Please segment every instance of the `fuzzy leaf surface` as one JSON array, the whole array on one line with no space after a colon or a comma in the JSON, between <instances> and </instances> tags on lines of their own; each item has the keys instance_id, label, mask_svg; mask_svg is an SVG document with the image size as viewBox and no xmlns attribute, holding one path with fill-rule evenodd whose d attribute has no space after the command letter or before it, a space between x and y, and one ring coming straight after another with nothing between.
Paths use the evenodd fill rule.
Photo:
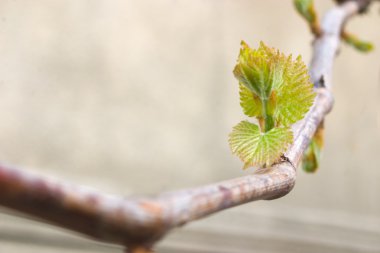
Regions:
<instances>
[{"instance_id":1,"label":"fuzzy leaf surface","mask_svg":"<svg viewBox=\"0 0 380 253\"><path fill-rule=\"evenodd\" d=\"M294 60L291 55L287 56L261 42L258 49L252 49L243 41L237 65L234 70L235 77L239 80L240 86L240 95L241 105L245 114L249 116L254 116L274 119L274 126L289 126L299 120L302 119L311 106L315 97L312 84L310 80L306 66L300 57ZM248 95L250 91L253 95Z\"/></svg>"},{"instance_id":2,"label":"fuzzy leaf surface","mask_svg":"<svg viewBox=\"0 0 380 253\"><path fill-rule=\"evenodd\" d=\"M288 126L302 119L308 111L312 105L316 95L313 89L313 85L310 80L306 65L303 62L300 56L293 62L290 55L285 61L284 57L281 62L282 64L282 78L283 82L273 91L274 93L273 102L275 106L274 112L275 118L280 125Z\"/></svg>"},{"instance_id":3,"label":"fuzzy leaf surface","mask_svg":"<svg viewBox=\"0 0 380 253\"><path fill-rule=\"evenodd\" d=\"M282 127L274 128L267 132L261 132L257 125L247 121L243 121L234 127L229 139L229 142L232 152L237 155L244 163L244 169L253 166L266 166L271 165L280 159L280 156L285 152L287 148L293 141L293 135L291 129Z\"/></svg>"},{"instance_id":4,"label":"fuzzy leaf surface","mask_svg":"<svg viewBox=\"0 0 380 253\"><path fill-rule=\"evenodd\" d=\"M250 117L263 117L262 112L262 103L260 99L257 95L253 93L245 86L241 84L239 85L240 103L240 104L243 109L244 114Z\"/></svg>"},{"instance_id":5,"label":"fuzzy leaf surface","mask_svg":"<svg viewBox=\"0 0 380 253\"><path fill-rule=\"evenodd\" d=\"M257 50L251 48L242 40L240 54L238 58L238 63L234 70L234 76L238 79L240 83L247 87L250 91L254 93L262 99L269 97L270 92L272 84L271 78L273 75L274 62L272 57L276 52L272 49L266 46L261 41L260 46Z\"/></svg>"}]
</instances>

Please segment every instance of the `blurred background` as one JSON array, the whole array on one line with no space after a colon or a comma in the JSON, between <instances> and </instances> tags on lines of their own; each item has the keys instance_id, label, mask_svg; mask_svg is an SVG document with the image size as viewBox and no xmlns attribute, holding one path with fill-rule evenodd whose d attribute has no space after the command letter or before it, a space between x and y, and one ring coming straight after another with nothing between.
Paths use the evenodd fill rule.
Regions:
<instances>
[{"instance_id":1,"label":"blurred background","mask_svg":"<svg viewBox=\"0 0 380 253\"><path fill-rule=\"evenodd\" d=\"M238 84L232 74L242 39L255 48L261 40L287 54L301 55L306 62L310 62L312 37L305 23L294 11L292 1L226 0L165 0L117 1L95 0L37 1L1 0L0 6L0 160L51 176L99 189L105 192L126 195L154 195L161 192L196 186L249 174L253 170L241 171L242 164L229 150L227 136L233 126L245 118L239 105ZM343 44L334 68L334 83L335 107L326 120L326 144L321 169L313 176L299 170L296 186L290 194L278 200L255 202L231 209L176 230L158 245L158 252L232 252L236 253L257 252L272 253L283 252L380 252L380 173L378 157L380 144L380 26L379 5L374 5L370 12L349 22L347 30L375 44L375 51L364 55ZM55 252L121 252L118 247L99 244L58 228L15 216L8 210L0 209L0 252L16 253ZM315 0L320 15L333 5L332 1Z\"/></svg>"}]
</instances>

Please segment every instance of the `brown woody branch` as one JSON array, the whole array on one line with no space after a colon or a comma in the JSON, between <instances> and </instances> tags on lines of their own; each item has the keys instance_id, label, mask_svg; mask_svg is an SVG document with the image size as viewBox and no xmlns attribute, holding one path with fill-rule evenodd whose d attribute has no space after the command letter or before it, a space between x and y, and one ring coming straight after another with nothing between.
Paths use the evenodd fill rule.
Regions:
<instances>
[{"instance_id":1,"label":"brown woody branch","mask_svg":"<svg viewBox=\"0 0 380 253\"><path fill-rule=\"evenodd\" d=\"M82 187L51 179L6 165L0 165L0 205L37 217L43 221L78 232L100 241L123 245L127 247L129 252L142 252L149 249L171 229L222 210L256 200L266 200L278 198L289 193L295 184L296 176L295 166L299 164L301 157L317 127L331 109L333 104L333 99L329 91L331 84L332 63L339 47L341 27L348 17L357 13L361 10L361 5L352 0L332 9L323 19L322 34L314 43L313 57L310 70L312 80L320 88L316 88L318 95L312 108L305 118L295 128L295 141L286 154L289 161L285 161L270 168L259 170L254 174L209 185L186 190L162 194L154 198L125 198L118 196L111 196Z\"/></svg>"}]
</instances>

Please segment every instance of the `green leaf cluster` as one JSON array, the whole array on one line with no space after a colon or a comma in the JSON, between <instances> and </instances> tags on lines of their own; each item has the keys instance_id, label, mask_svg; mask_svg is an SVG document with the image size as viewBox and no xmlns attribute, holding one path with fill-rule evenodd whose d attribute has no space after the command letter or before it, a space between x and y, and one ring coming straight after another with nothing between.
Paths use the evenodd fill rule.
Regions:
<instances>
[{"instance_id":1,"label":"green leaf cluster","mask_svg":"<svg viewBox=\"0 0 380 253\"><path fill-rule=\"evenodd\" d=\"M304 117L314 101L315 95L306 67L300 57L293 59L291 55L287 56L275 49L266 46L262 41L258 49L252 49L243 41L237 63L234 70L234 75L239 80L240 98L240 104L245 114L250 117L254 117L259 121L259 126L247 121L243 121L233 128L229 141L232 152L239 156L244 163L244 168L252 166L265 166L270 165L278 161L287 148L293 142L293 135L290 126Z\"/></svg>"}]
</instances>

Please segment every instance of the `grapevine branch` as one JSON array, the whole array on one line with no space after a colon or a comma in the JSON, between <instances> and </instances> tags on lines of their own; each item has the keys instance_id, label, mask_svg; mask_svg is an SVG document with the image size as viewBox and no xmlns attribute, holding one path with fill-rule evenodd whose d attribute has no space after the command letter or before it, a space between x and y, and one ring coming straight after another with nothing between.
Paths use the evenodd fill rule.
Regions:
<instances>
[{"instance_id":1,"label":"grapevine branch","mask_svg":"<svg viewBox=\"0 0 380 253\"><path fill-rule=\"evenodd\" d=\"M323 20L321 35L316 38L313 48L313 56L310 68L312 82L316 85L317 95L314 105L304 119L294 127L295 139L294 143L285 154L286 159L279 163L269 168L257 170L254 174L191 189L161 194L154 198L128 198L110 195L42 176L4 164L0 164L0 205L32 216L46 222L78 232L100 241L122 245L127 247L127 252L146 252L171 229L222 210L256 200L268 200L282 197L291 191L295 183L296 177L296 171L294 166L298 166L302 155L320 123L331 109L333 104L333 98L330 92L333 61L338 49L342 27L349 17L361 11L364 1L347 1L329 11Z\"/></svg>"}]
</instances>

